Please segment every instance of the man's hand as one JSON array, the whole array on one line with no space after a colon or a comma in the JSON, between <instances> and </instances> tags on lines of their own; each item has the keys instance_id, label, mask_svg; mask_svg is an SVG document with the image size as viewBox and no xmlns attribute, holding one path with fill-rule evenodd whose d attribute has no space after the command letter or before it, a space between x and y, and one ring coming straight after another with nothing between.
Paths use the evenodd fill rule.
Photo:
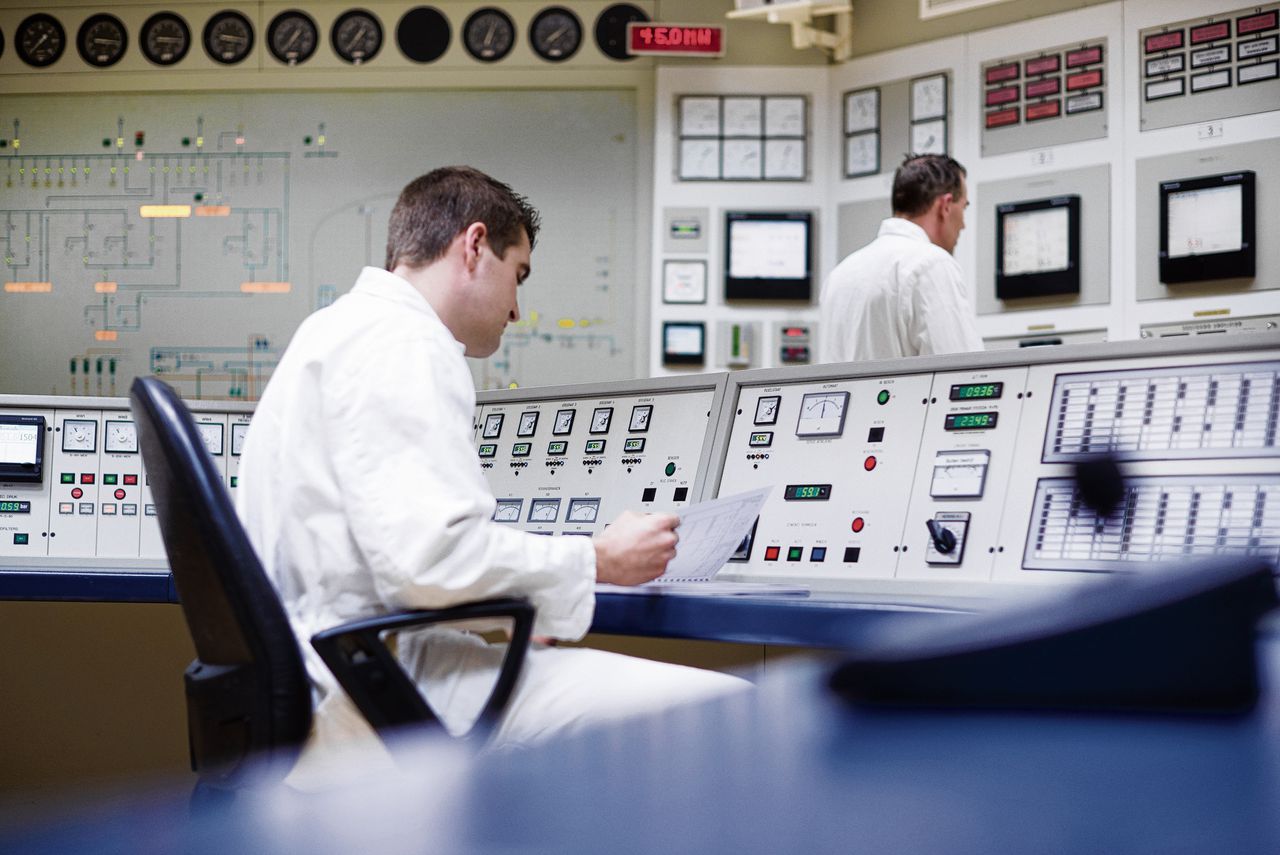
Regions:
<instances>
[{"instance_id":1,"label":"man's hand","mask_svg":"<svg viewBox=\"0 0 1280 855\"><path fill-rule=\"evenodd\" d=\"M622 514L604 531L593 537L596 554L597 581L621 585L637 585L659 577L676 554L677 535L674 530L679 523L679 517L673 514L644 514L628 511Z\"/></svg>"}]
</instances>

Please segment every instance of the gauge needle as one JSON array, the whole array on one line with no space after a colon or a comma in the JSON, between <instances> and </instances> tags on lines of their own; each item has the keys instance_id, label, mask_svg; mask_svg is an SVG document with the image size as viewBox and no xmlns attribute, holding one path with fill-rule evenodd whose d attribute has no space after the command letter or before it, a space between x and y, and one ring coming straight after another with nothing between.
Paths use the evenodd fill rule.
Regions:
<instances>
[{"instance_id":1,"label":"gauge needle","mask_svg":"<svg viewBox=\"0 0 1280 855\"><path fill-rule=\"evenodd\" d=\"M231 34L225 34L225 33L218 36L219 40L224 42L241 43L247 41L244 37Z\"/></svg>"},{"instance_id":2,"label":"gauge needle","mask_svg":"<svg viewBox=\"0 0 1280 855\"><path fill-rule=\"evenodd\" d=\"M547 42L552 43L558 41L563 34L567 31L568 27L569 26L565 25L547 37Z\"/></svg>"},{"instance_id":3,"label":"gauge needle","mask_svg":"<svg viewBox=\"0 0 1280 855\"><path fill-rule=\"evenodd\" d=\"M96 37L92 40L95 45L102 45L117 46L121 43L119 40L109 39L105 39Z\"/></svg>"},{"instance_id":4,"label":"gauge needle","mask_svg":"<svg viewBox=\"0 0 1280 855\"><path fill-rule=\"evenodd\" d=\"M29 50L33 52L39 48L48 38L48 34L42 34L40 38Z\"/></svg>"},{"instance_id":5,"label":"gauge needle","mask_svg":"<svg viewBox=\"0 0 1280 855\"><path fill-rule=\"evenodd\" d=\"M484 42L485 46L490 46L496 33L496 23L491 23L488 30L487 30Z\"/></svg>"},{"instance_id":6,"label":"gauge needle","mask_svg":"<svg viewBox=\"0 0 1280 855\"><path fill-rule=\"evenodd\" d=\"M301 33L301 30L294 30L284 45L283 44L282 50L287 50L293 46L293 45L298 39Z\"/></svg>"}]
</instances>

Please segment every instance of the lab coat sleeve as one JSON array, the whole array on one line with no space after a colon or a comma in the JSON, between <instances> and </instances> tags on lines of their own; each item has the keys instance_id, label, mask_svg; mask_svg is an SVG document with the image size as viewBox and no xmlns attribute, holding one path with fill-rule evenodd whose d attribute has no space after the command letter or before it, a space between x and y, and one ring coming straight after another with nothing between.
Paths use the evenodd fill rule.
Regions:
<instances>
[{"instance_id":1,"label":"lab coat sleeve","mask_svg":"<svg viewBox=\"0 0 1280 855\"><path fill-rule=\"evenodd\" d=\"M975 313L968 298L959 264L951 256L932 253L930 257L921 264L914 273L914 285L910 288L912 328L910 333L920 354L936 354L983 351L983 343L977 331Z\"/></svg>"},{"instance_id":2,"label":"lab coat sleeve","mask_svg":"<svg viewBox=\"0 0 1280 855\"><path fill-rule=\"evenodd\" d=\"M527 596L537 608L536 633L575 640L588 630L594 609L595 552L590 538L533 536L490 521L495 504L471 444L474 399L470 375L460 354L447 349L452 346L425 338L372 343L369 353L326 384L324 430L347 503L346 513L356 544L374 578L376 591L387 608L434 608L498 596Z\"/></svg>"}]
</instances>

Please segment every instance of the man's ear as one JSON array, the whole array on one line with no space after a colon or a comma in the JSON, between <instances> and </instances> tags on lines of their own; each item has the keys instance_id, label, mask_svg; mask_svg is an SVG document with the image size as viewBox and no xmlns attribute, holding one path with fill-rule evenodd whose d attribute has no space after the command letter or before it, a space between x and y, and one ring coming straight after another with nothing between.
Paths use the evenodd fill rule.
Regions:
<instances>
[{"instance_id":1,"label":"man's ear","mask_svg":"<svg viewBox=\"0 0 1280 855\"><path fill-rule=\"evenodd\" d=\"M481 251L487 238L487 226L482 222L472 222L464 231L463 238L464 261L469 270L474 270L479 261Z\"/></svg>"}]
</instances>

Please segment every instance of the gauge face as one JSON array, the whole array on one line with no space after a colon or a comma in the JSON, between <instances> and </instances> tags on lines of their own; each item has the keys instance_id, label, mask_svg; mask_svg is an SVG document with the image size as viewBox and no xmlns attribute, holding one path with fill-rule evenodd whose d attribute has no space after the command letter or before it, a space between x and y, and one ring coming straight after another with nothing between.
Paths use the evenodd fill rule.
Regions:
<instances>
[{"instance_id":1,"label":"gauge face","mask_svg":"<svg viewBox=\"0 0 1280 855\"><path fill-rule=\"evenodd\" d=\"M15 47L20 58L27 64L34 67L44 67L52 64L60 58L66 46L65 32L58 20L47 14L39 13L25 18L18 26L15 38Z\"/></svg>"},{"instance_id":2,"label":"gauge face","mask_svg":"<svg viewBox=\"0 0 1280 855\"><path fill-rule=\"evenodd\" d=\"M561 499L532 499L528 522L555 522L557 518Z\"/></svg>"},{"instance_id":3,"label":"gauge face","mask_svg":"<svg viewBox=\"0 0 1280 855\"><path fill-rule=\"evenodd\" d=\"M605 433L609 430L613 409L609 407L596 408L593 412L589 432L593 434Z\"/></svg>"},{"instance_id":4,"label":"gauge face","mask_svg":"<svg viewBox=\"0 0 1280 855\"><path fill-rule=\"evenodd\" d=\"M243 447L249 426L249 423L233 423L231 427L231 454L234 456L240 456L243 451Z\"/></svg>"},{"instance_id":5,"label":"gauge face","mask_svg":"<svg viewBox=\"0 0 1280 855\"><path fill-rule=\"evenodd\" d=\"M68 419L63 422L62 445L62 452L92 452L96 450L96 438L98 423L94 420L86 420Z\"/></svg>"},{"instance_id":6,"label":"gauge face","mask_svg":"<svg viewBox=\"0 0 1280 855\"><path fill-rule=\"evenodd\" d=\"M203 30L203 43L207 53L214 61L228 65L236 64L244 60L252 49L254 41L254 33L251 22L239 12L225 11L212 16Z\"/></svg>"},{"instance_id":7,"label":"gauge face","mask_svg":"<svg viewBox=\"0 0 1280 855\"><path fill-rule=\"evenodd\" d=\"M652 413L653 405L638 405L632 408L629 424L629 432L644 432L648 430L650 418Z\"/></svg>"},{"instance_id":8,"label":"gauge face","mask_svg":"<svg viewBox=\"0 0 1280 855\"><path fill-rule=\"evenodd\" d=\"M517 436L522 437L534 436L539 418L539 412L535 411L529 411L521 414L517 430Z\"/></svg>"},{"instance_id":9,"label":"gauge face","mask_svg":"<svg viewBox=\"0 0 1280 855\"><path fill-rule=\"evenodd\" d=\"M318 44L318 29L312 18L300 10L288 10L277 15L269 26L267 39L269 51L278 60L291 66L306 62L314 53Z\"/></svg>"},{"instance_id":10,"label":"gauge face","mask_svg":"<svg viewBox=\"0 0 1280 855\"><path fill-rule=\"evenodd\" d=\"M167 12L161 12L150 17L144 24L141 31L139 41L144 56L153 63L164 66L173 65L184 58L190 46L190 31L184 20L175 14Z\"/></svg>"},{"instance_id":11,"label":"gauge face","mask_svg":"<svg viewBox=\"0 0 1280 855\"><path fill-rule=\"evenodd\" d=\"M223 452L223 425L215 423L198 423L197 428L204 444L209 453L214 456L221 456Z\"/></svg>"},{"instance_id":12,"label":"gauge face","mask_svg":"<svg viewBox=\"0 0 1280 855\"><path fill-rule=\"evenodd\" d=\"M596 43L601 52L612 59L622 61L635 59L627 53L626 27L629 22L646 22L650 19L645 12L632 4L619 3L610 6L601 12L595 23L594 33Z\"/></svg>"},{"instance_id":13,"label":"gauge face","mask_svg":"<svg viewBox=\"0 0 1280 855\"><path fill-rule=\"evenodd\" d=\"M107 67L113 65L123 57L127 48L127 36L123 23L116 17L106 14L98 14L87 18L78 31L77 46L81 58L87 63L96 67Z\"/></svg>"},{"instance_id":14,"label":"gauge face","mask_svg":"<svg viewBox=\"0 0 1280 855\"><path fill-rule=\"evenodd\" d=\"M120 421L106 421L106 433L104 441L104 450L109 453L137 453L138 449L136 429L134 422Z\"/></svg>"},{"instance_id":15,"label":"gauge face","mask_svg":"<svg viewBox=\"0 0 1280 855\"><path fill-rule=\"evenodd\" d=\"M381 49L383 38L381 23L370 12L360 9L355 9L344 13L335 22L331 31L332 47L339 57L352 64L360 64L371 60Z\"/></svg>"},{"instance_id":16,"label":"gauge face","mask_svg":"<svg viewBox=\"0 0 1280 855\"><path fill-rule=\"evenodd\" d=\"M566 435L571 433L574 421L576 411L571 409L563 409L557 411L552 431L554 435Z\"/></svg>"},{"instance_id":17,"label":"gauge face","mask_svg":"<svg viewBox=\"0 0 1280 855\"><path fill-rule=\"evenodd\" d=\"M483 438L490 439L498 438L500 435L504 418L504 414L500 413L494 413L486 416L482 436Z\"/></svg>"},{"instance_id":18,"label":"gauge face","mask_svg":"<svg viewBox=\"0 0 1280 855\"><path fill-rule=\"evenodd\" d=\"M465 22L463 36L465 49L475 58L485 62L494 62L502 59L509 54L515 43L515 29L511 18L501 10L491 7L485 7L474 12Z\"/></svg>"},{"instance_id":19,"label":"gauge face","mask_svg":"<svg viewBox=\"0 0 1280 855\"><path fill-rule=\"evenodd\" d=\"M396 35L397 44L402 53L410 60L422 63L432 62L444 54L448 47L451 39L451 29L447 18L436 9L424 5L408 10L401 18L397 26Z\"/></svg>"},{"instance_id":20,"label":"gauge face","mask_svg":"<svg viewBox=\"0 0 1280 855\"><path fill-rule=\"evenodd\" d=\"M544 59L554 62L567 60L577 52L582 43L582 26L580 21L572 11L562 7L550 7L538 13L533 20L530 27L530 43L536 53Z\"/></svg>"},{"instance_id":21,"label":"gauge face","mask_svg":"<svg viewBox=\"0 0 1280 855\"><path fill-rule=\"evenodd\" d=\"M841 436L843 429L849 396L848 391L806 393L802 399L796 432L796 436L811 437Z\"/></svg>"},{"instance_id":22,"label":"gauge face","mask_svg":"<svg viewBox=\"0 0 1280 855\"><path fill-rule=\"evenodd\" d=\"M776 424L777 419L780 396L766 396L758 399L754 419L754 425Z\"/></svg>"},{"instance_id":23,"label":"gauge face","mask_svg":"<svg viewBox=\"0 0 1280 855\"><path fill-rule=\"evenodd\" d=\"M588 499L571 499L567 511L566 522L593 523L597 521L600 499L596 498Z\"/></svg>"},{"instance_id":24,"label":"gauge face","mask_svg":"<svg viewBox=\"0 0 1280 855\"><path fill-rule=\"evenodd\" d=\"M496 505L493 517L493 520L499 522L519 522L523 501L522 499L498 499Z\"/></svg>"}]
</instances>

